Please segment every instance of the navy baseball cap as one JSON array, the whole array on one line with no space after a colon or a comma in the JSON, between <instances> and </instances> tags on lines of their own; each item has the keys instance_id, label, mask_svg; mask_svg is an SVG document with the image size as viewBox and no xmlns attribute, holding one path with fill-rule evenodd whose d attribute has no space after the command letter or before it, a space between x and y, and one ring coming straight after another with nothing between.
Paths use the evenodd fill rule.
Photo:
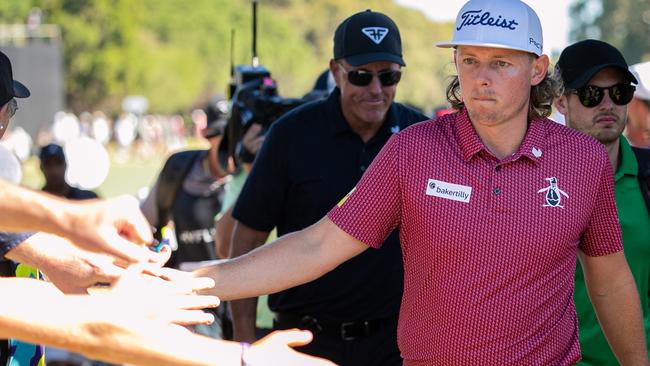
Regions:
<instances>
[{"instance_id":1,"label":"navy baseball cap","mask_svg":"<svg viewBox=\"0 0 650 366\"><path fill-rule=\"evenodd\" d=\"M358 66L374 62L384 61L396 63L404 67L405 65L402 55L401 39L398 27L389 17L381 13L369 10L354 14L342 22L335 31L334 38L334 47L333 51L335 60L344 59L352 66Z\"/></svg>"},{"instance_id":2,"label":"navy baseball cap","mask_svg":"<svg viewBox=\"0 0 650 366\"><path fill-rule=\"evenodd\" d=\"M30 96L30 91L21 83L13 79L12 67L9 58L2 52L0 52L0 106L4 105L13 98L25 98Z\"/></svg>"},{"instance_id":3,"label":"navy baseball cap","mask_svg":"<svg viewBox=\"0 0 650 366\"><path fill-rule=\"evenodd\" d=\"M66 161L64 152L63 148L59 145L52 143L43 147L40 151L39 155L39 159L43 162L48 159L53 157L63 160L61 161Z\"/></svg>"},{"instance_id":4,"label":"navy baseball cap","mask_svg":"<svg viewBox=\"0 0 650 366\"><path fill-rule=\"evenodd\" d=\"M606 68L614 68L620 70L629 82L637 85L638 81L629 69L626 61L620 51L613 46L603 41L591 39L587 39L573 44L567 47L563 50L557 63L556 68L560 73L566 87L572 89L577 89L586 85L597 73Z\"/></svg>"}]
</instances>

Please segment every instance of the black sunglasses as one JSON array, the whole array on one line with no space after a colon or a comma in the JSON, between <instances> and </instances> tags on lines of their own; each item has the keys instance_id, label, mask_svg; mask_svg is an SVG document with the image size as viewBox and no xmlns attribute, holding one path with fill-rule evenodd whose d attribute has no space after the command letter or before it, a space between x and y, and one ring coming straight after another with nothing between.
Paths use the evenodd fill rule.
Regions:
<instances>
[{"instance_id":1,"label":"black sunglasses","mask_svg":"<svg viewBox=\"0 0 650 366\"><path fill-rule=\"evenodd\" d=\"M601 103L604 97L606 91L608 91L611 99L616 105L627 105L632 99L636 90L635 86L626 83L622 83L607 87L600 87L592 85L587 85L570 92L574 94L577 94L582 105L588 108L592 108L595 107Z\"/></svg>"},{"instance_id":2,"label":"black sunglasses","mask_svg":"<svg viewBox=\"0 0 650 366\"><path fill-rule=\"evenodd\" d=\"M376 73L364 70L353 70L349 71L344 68L343 65L339 64L344 71L348 77L348 81L355 86L364 87L369 85L376 74L382 86L386 87L396 85L401 79L401 74L402 74L400 70L387 70Z\"/></svg>"}]
</instances>

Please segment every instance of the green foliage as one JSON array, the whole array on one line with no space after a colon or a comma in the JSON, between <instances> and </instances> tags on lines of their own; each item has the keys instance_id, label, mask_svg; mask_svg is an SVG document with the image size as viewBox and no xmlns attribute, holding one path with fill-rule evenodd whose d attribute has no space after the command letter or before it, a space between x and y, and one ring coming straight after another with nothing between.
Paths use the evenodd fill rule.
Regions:
<instances>
[{"instance_id":1,"label":"green foliage","mask_svg":"<svg viewBox=\"0 0 650 366\"><path fill-rule=\"evenodd\" d=\"M31 5L28 1L0 1L0 22L5 23L22 23L29 12Z\"/></svg>"},{"instance_id":2,"label":"green foliage","mask_svg":"<svg viewBox=\"0 0 650 366\"><path fill-rule=\"evenodd\" d=\"M649 0L574 0L570 10L574 25L571 34L571 39L575 41L590 38L596 38L607 42L619 48L630 64L650 60L650 12Z\"/></svg>"},{"instance_id":3,"label":"green foliage","mask_svg":"<svg viewBox=\"0 0 650 366\"><path fill-rule=\"evenodd\" d=\"M215 94L225 94L229 79L231 32L235 29L235 46L233 58L236 64L251 63L251 31L250 0L3 0L0 4L0 22L22 22L33 5L43 9L45 23L59 24L62 29L65 57L66 104L73 110L78 111L100 108L114 113L120 110L120 100L127 95L144 95L150 100L150 111L168 113L200 106ZM429 109L444 102L444 78L452 73L450 51L435 48L434 42L451 38L452 24L435 24L416 11L398 6L391 0L367 0L362 3L343 0L261 0L258 6L258 53L260 60L278 81L281 94L288 97L302 97L312 86L317 76L327 68L331 57L333 33L337 25L350 14L370 8L387 13L395 20L401 29L407 66L398 94L398 99Z\"/></svg>"}]
</instances>

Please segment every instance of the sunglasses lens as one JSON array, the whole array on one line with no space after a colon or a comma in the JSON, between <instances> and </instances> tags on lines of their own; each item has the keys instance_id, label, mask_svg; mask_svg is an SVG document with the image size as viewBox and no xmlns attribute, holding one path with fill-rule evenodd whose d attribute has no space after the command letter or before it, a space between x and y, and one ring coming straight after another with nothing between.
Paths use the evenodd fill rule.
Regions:
<instances>
[{"instance_id":1,"label":"sunglasses lens","mask_svg":"<svg viewBox=\"0 0 650 366\"><path fill-rule=\"evenodd\" d=\"M362 87L369 85L374 77L374 73L361 70L356 70L347 72L349 82L354 85ZM384 71L377 74L378 77L382 86L391 86L395 85L400 81L401 77L401 71L397 70L387 70L389 71Z\"/></svg>"},{"instance_id":2,"label":"sunglasses lens","mask_svg":"<svg viewBox=\"0 0 650 366\"><path fill-rule=\"evenodd\" d=\"M350 71L346 74L348 74L348 79L350 83L356 86L365 86L369 85L373 77L373 74L367 72L355 70L356 71Z\"/></svg>"},{"instance_id":3,"label":"sunglasses lens","mask_svg":"<svg viewBox=\"0 0 650 366\"><path fill-rule=\"evenodd\" d=\"M618 84L610 88L610 96L613 102L618 105L624 105L629 103L632 99L634 95L635 87L631 85L627 84Z\"/></svg>"},{"instance_id":4,"label":"sunglasses lens","mask_svg":"<svg viewBox=\"0 0 650 366\"><path fill-rule=\"evenodd\" d=\"M393 70L389 71L382 72L378 75L382 86L391 86L395 85L400 81L401 77L401 71Z\"/></svg>"},{"instance_id":5,"label":"sunglasses lens","mask_svg":"<svg viewBox=\"0 0 650 366\"><path fill-rule=\"evenodd\" d=\"M605 92L602 88L590 85L584 87L577 90L577 93L583 106L590 108L597 106L602 100Z\"/></svg>"},{"instance_id":6,"label":"sunglasses lens","mask_svg":"<svg viewBox=\"0 0 650 366\"><path fill-rule=\"evenodd\" d=\"M618 105L626 105L631 101L634 95L635 87L629 84L618 84L606 88L590 85L581 88L576 91L582 105L588 108L592 108L600 104L604 98L605 92L608 92L612 102Z\"/></svg>"}]
</instances>

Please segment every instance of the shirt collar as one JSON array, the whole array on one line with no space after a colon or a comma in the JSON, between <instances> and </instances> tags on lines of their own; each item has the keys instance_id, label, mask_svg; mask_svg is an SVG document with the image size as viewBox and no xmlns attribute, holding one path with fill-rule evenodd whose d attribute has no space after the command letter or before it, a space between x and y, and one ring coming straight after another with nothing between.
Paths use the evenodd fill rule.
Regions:
<instances>
[{"instance_id":1,"label":"shirt collar","mask_svg":"<svg viewBox=\"0 0 650 366\"><path fill-rule=\"evenodd\" d=\"M517 153L513 160L520 156L524 156L537 165L538 165L543 157L544 149L545 149L548 131L547 131L545 123L557 123L555 122L551 122L543 118L538 119L532 119L529 124L525 137Z\"/></svg>"},{"instance_id":2,"label":"shirt collar","mask_svg":"<svg viewBox=\"0 0 650 366\"><path fill-rule=\"evenodd\" d=\"M332 121L332 125L335 134L346 133L344 132L352 131L343 114L340 100L341 96L340 88L336 87L332 91L327 98L325 102L327 106L326 111L332 114L330 120Z\"/></svg>"},{"instance_id":3,"label":"shirt collar","mask_svg":"<svg viewBox=\"0 0 650 366\"><path fill-rule=\"evenodd\" d=\"M454 124L458 142L462 150L463 157L466 162L470 161L473 156L483 150L488 151L480 139L471 122L466 108L464 108L455 115L456 119Z\"/></svg>"},{"instance_id":4,"label":"shirt collar","mask_svg":"<svg viewBox=\"0 0 650 366\"><path fill-rule=\"evenodd\" d=\"M615 177L615 181L617 181L625 175L637 177L638 173L638 163L630 145L626 138L622 134L620 137L620 147L619 145L620 152L619 156L620 160L620 163L616 170Z\"/></svg>"},{"instance_id":5,"label":"shirt collar","mask_svg":"<svg viewBox=\"0 0 650 366\"><path fill-rule=\"evenodd\" d=\"M466 108L463 108L460 112L456 114L456 132L458 141L460 145L464 160L469 161L477 154L482 151L492 155L481 140L471 122ZM504 160L511 161L517 160L522 155L537 165L543 156L543 149L545 138L547 132L544 123L544 119L535 119L530 121L525 137L517 152L511 157Z\"/></svg>"}]
</instances>

